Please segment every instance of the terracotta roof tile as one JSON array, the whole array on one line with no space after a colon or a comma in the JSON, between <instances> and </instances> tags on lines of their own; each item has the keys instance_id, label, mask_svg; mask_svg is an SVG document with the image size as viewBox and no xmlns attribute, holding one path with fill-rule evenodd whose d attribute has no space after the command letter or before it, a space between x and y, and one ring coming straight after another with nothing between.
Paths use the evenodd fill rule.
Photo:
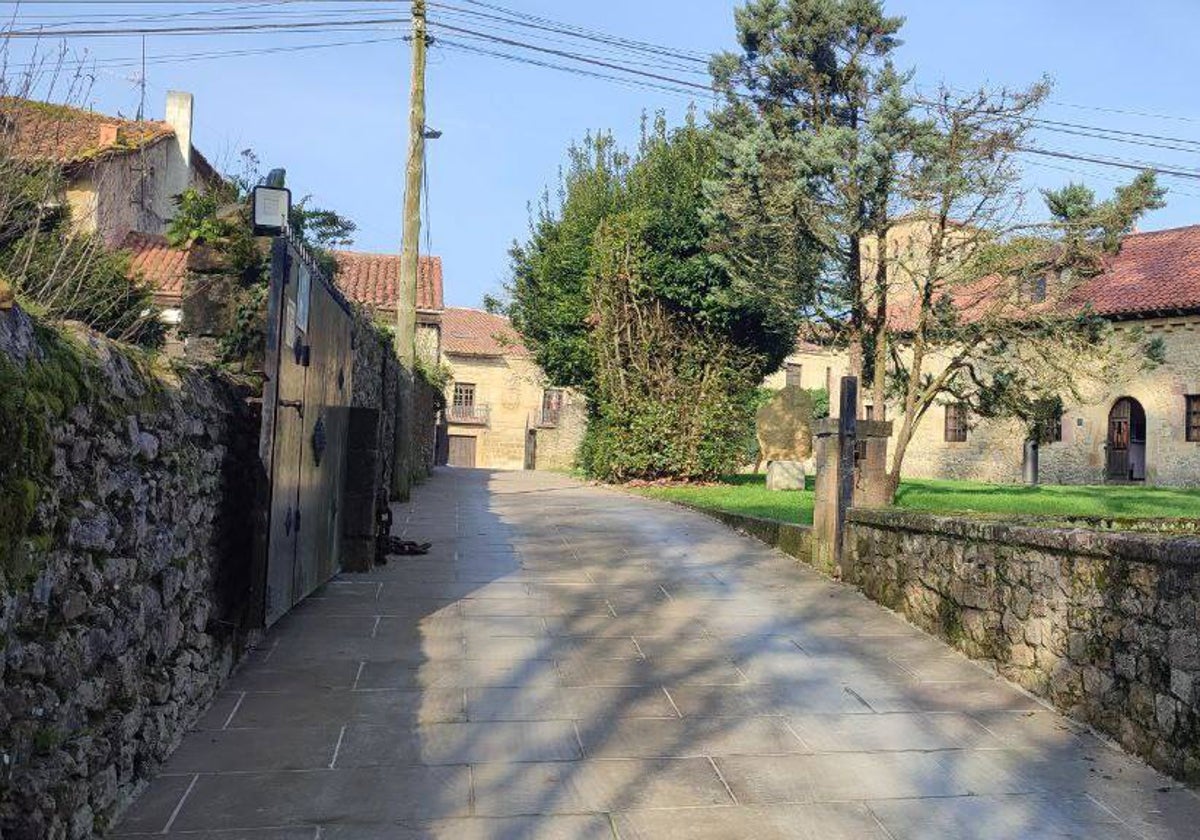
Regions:
<instances>
[{"instance_id":1,"label":"terracotta roof tile","mask_svg":"<svg viewBox=\"0 0 1200 840\"><path fill-rule=\"evenodd\" d=\"M334 256L338 264L337 284L351 300L378 309L394 309L396 305L396 288L399 277L400 256L396 254L384 254L347 251L334 251ZM443 279L441 258L436 256L420 257L417 293L417 309L427 311L439 311L443 309Z\"/></svg>"},{"instance_id":2,"label":"terracotta roof tile","mask_svg":"<svg viewBox=\"0 0 1200 840\"><path fill-rule=\"evenodd\" d=\"M72 107L13 97L2 97L0 101L0 141L13 156L26 160L71 164L107 156L130 153L173 136L175 131L166 122L129 120Z\"/></svg>"},{"instance_id":3,"label":"terracotta roof tile","mask_svg":"<svg viewBox=\"0 0 1200 840\"><path fill-rule=\"evenodd\" d=\"M997 310L997 294L1012 295L1012 286L993 275L959 286L952 291L953 305L961 318L967 321L980 317L1006 314L1018 319L1025 311L1047 311L1046 307L1057 306L1066 312L1090 311L1111 318L1131 318L1151 316L1156 313L1183 310L1200 310L1200 224L1187 227L1127 235L1119 253L1106 259L1106 268L1099 274L1083 281L1057 302L1033 305L1012 299ZM903 331L913 329L917 314L915 306L907 307L894 298L888 312L892 329Z\"/></svg>"},{"instance_id":4,"label":"terracotta roof tile","mask_svg":"<svg viewBox=\"0 0 1200 840\"><path fill-rule=\"evenodd\" d=\"M1200 224L1187 227L1129 235L1124 241L1120 253L1110 260L1104 272L1084 282L1070 294L1069 301L1077 305L1089 305L1099 314L1113 316L1145 314L1154 312L1200 308Z\"/></svg>"},{"instance_id":5,"label":"terracotta roof tile","mask_svg":"<svg viewBox=\"0 0 1200 840\"><path fill-rule=\"evenodd\" d=\"M442 315L441 338L443 351L449 354L472 356L511 356L526 357L530 355L521 338L515 331L507 318L475 309L461 308L446 308Z\"/></svg>"},{"instance_id":6,"label":"terracotta roof tile","mask_svg":"<svg viewBox=\"0 0 1200 840\"><path fill-rule=\"evenodd\" d=\"M128 233L120 247L131 254L130 275L143 279L153 287L156 299L163 304L177 304L182 298L184 281L187 273L187 250L171 247L164 236L137 232Z\"/></svg>"}]
</instances>

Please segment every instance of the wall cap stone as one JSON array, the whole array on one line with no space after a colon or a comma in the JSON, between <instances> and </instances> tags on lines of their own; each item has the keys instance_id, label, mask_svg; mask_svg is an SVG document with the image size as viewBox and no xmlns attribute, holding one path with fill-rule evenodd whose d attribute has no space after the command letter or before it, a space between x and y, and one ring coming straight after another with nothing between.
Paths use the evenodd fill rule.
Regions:
<instances>
[{"instance_id":1,"label":"wall cap stone","mask_svg":"<svg viewBox=\"0 0 1200 840\"><path fill-rule=\"evenodd\" d=\"M848 522L890 530L937 534L961 539L1042 549L1054 552L1147 563L1164 564L1200 569L1200 520L1158 519L1130 519L1095 517L1060 517L965 515L954 516L888 509L856 509L848 511Z\"/></svg>"}]
</instances>

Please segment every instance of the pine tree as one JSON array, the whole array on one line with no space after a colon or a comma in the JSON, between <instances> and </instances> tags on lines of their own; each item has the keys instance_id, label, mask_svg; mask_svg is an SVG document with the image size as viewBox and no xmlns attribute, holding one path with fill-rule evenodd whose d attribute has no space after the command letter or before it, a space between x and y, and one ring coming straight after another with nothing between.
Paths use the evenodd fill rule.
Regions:
<instances>
[{"instance_id":1,"label":"pine tree","mask_svg":"<svg viewBox=\"0 0 1200 840\"><path fill-rule=\"evenodd\" d=\"M852 375L868 373L878 395L883 394L885 349L874 340L882 325L871 320L868 304L874 293L887 291L863 255L892 222L890 204L900 156L913 129L910 104L902 92L907 78L896 70L892 61L903 19L886 15L880 0L753 0L734 12L739 53L718 54L710 65L717 89L725 95L725 106L711 117L718 133L719 166L709 192L711 208L707 217L714 250L737 282L794 300L817 337L847 344Z\"/></svg>"}]
</instances>

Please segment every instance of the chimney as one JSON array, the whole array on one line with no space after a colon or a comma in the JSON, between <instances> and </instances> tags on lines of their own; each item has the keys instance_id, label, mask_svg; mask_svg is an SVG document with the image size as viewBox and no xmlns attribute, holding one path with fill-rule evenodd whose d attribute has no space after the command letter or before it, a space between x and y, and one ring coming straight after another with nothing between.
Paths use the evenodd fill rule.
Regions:
<instances>
[{"instance_id":1,"label":"chimney","mask_svg":"<svg viewBox=\"0 0 1200 840\"><path fill-rule=\"evenodd\" d=\"M103 123L99 125L99 133L98 142L99 148L103 149L117 144L119 140L119 125L112 123Z\"/></svg>"},{"instance_id":2,"label":"chimney","mask_svg":"<svg viewBox=\"0 0 1200 840\"><path fill-rule=\"evenodd\" d=\"M165 120L174 131L176 143L183 162L184 172L190 174L192 149L193 109L193 97L190 93L175 91L168 91L166 105Z\"/></svg>"}]
</instances>

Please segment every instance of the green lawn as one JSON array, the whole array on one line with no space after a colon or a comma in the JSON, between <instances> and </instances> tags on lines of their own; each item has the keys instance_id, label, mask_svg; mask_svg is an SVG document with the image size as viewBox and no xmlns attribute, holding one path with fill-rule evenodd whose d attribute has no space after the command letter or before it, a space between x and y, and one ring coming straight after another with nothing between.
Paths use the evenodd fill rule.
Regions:
<instances>
[{"instance_id":1,"label":"green lawn","mask_svg":"<svg viewBox=\"0 0 1200 840\"><path fill-rule=\"evenodd\" d=\"M959 481L912 479L902 483L897 499L897 507L943 513L958 512L1075 517L1082 516L1117 517L1177 517L1200 518L1200 490L1119 486L1040 486L996 485ZM812 478L806 491L776 492L766 490L764 475L728 475L720 484L697 486L639 487L635 492L651 497L740 514L792 522L811 523L813 512Z\"/></svg>"}]
</instances>

